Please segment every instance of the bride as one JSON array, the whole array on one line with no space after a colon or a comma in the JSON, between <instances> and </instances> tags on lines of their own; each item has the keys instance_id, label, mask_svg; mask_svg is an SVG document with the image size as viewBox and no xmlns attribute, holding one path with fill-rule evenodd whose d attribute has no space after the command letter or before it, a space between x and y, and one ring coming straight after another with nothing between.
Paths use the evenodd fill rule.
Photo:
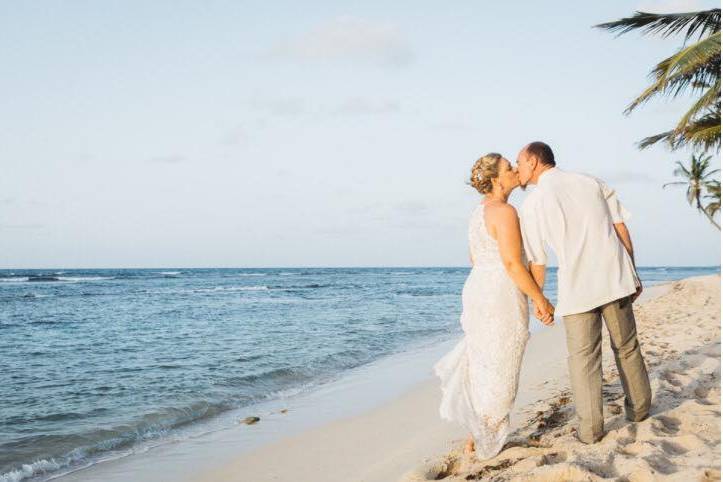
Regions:
<instances>
[{"instance_id":1,"label":"bride","mask_svg":"<svg viewBox=\"0 0 723 482\"><path fill-rule=\"evenodd\" d=\"M464 332L464 338L434 366L435 373L441 378L442 396L440 411L442 418L463 424L471 433L465 448L466 453L474 453L480 459L491 458L498 454L507 439L509 427L509 416L517 391L522 356L528 339L528 296L533 300L537 317L545 324L553 324L554 309L528 271L523 251L519 222L515 208L506 202L510 194L520 184L517 174L507 159L496 153L490 153L477 160L472 169L471 184L485 197L471 214L468 233L472 268L465 282L462 294L463 307L460 321Z\"/></svg>"}]
</instances>

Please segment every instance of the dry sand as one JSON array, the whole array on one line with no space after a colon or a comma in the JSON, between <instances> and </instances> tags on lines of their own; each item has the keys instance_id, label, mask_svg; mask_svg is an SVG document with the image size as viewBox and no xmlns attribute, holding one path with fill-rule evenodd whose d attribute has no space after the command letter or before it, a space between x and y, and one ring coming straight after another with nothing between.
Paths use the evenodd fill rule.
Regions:
<instances>
[{"instance_id":1,"label":"dry sand","mask_svg":"<svg viewBox=\"0 0 723 482\"><path fill-rule=\"evenodd\" d=\"M720 479L720 277L714 276L690 279L674 283L668 293L656 300L640 304L636 310L640 338L650 373L653 392L653 404L650 418L638 423L629 423L623 416L623 394L612 357L605 361L604 394L607 435L595 445L580 444L574 436L573 404L566 386L554 398L527 407L528 422L516 432L504 450L494 459L479 461L461 454L459 446L438 460L410 472L402 479L406 482L427 480L562 481L707 481Z\"/></svg>"},{"instance_id":2,"label":"dry sand","mask_svg":"<svg viewBox=\"0 0 723 482\"><path fill-rule=\"evenodd\" d=\"M521 376L520 389L511 422L516 431L507 446L496 458L481 462L460 454L466 430L438 417L439 383L432 377L395 400L362 415L333 422L249 452L215 470L198 475L189 474L189 481L214 481L375 482L437 480L459 481L464 480L622 480L633 481L674 480L719 480L720 454L720 276L709 276L685 280L647 290L635 308L641 342L651 376L654 397L651 418L636 424L627 423L622 414L622 392L609 348L604 352L606 417L607 436L598 444L587 446L576 441L573 434L573 412L567 375L564 329L559 325L534 335L529 342Z\"/></svg>"}]
</instances>

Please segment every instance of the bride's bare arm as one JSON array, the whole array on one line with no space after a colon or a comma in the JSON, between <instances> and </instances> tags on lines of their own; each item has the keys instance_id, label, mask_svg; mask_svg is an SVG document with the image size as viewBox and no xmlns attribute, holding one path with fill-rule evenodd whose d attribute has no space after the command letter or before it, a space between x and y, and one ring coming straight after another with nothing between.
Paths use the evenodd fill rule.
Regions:
<instances>
[{"instance_id":1,"label":"bride's bare arm","mask_svg":"<svg viewBox=\"0 0 723 482\"><path fill-rule=\"evenodd\" d=\"M544 314L543 322L550 323L554 312L553 307L545 297L540 288L524 264L522 258L522 242L518 217L515 208L509 205L495 207L492 219L500 254L506 270L508 274L515 283L535 304Z\"/></svg>"},{"instance_id":2,"label":"bride's bare arm","mask_svg":"<svg viewBox=\"0 0 723 482\"><path fill-rule=\"evenodd\" d=\"M544 286L546 270L546 265L541 265L530 263L529 266L529 270L533 278L538 286L539 286L541 290Z\"/></svg>"}]
</instances>

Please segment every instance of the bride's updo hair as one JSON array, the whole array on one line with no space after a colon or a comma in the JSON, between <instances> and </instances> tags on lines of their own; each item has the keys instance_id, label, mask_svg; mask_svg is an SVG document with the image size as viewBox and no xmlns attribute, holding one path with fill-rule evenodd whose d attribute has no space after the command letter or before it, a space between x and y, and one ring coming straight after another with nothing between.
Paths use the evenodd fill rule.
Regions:
<instances>
[{"instance_id":1,"label":"bride's updo hair","mask_svg":"<svg viewBox=\"0 0 723 482\"><path fill-rule=\"evenodd\" d=\"M491 192L493 188L492 179L498 177L499 173L499 162L502 158L501 154L492 152L483 156L476 161L471 170L470 185L476 189L481 194L487 194Z\"/></svg>"}]
</instances>

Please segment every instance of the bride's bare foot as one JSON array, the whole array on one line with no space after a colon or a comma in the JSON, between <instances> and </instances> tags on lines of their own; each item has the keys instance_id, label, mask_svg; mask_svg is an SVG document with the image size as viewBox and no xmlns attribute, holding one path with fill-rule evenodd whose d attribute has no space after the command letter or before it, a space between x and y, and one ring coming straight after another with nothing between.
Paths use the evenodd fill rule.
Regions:
<instances>
[{"instance_id":1,"label":"bride's bare foot","mask_svg":"<svg viewBox=\"0 0 723 482\"><path fill-rule=\"evenodd\" d=\"M474 454L475 448L475 444L474 439L470 436L467 441L464 448L464 454L470 455Z\"/></svg>"}]
</instances>

